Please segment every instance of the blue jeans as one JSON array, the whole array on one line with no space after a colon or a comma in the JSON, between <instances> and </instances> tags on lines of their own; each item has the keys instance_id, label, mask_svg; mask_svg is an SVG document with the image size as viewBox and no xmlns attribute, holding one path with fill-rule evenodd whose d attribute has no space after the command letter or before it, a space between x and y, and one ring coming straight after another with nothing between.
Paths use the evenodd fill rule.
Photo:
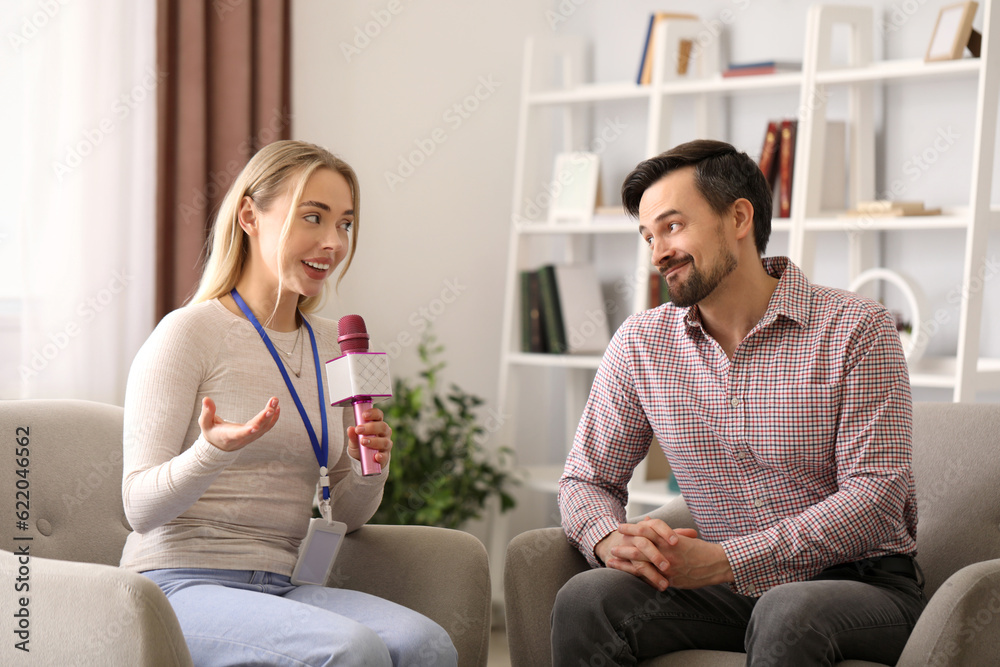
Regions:
<instances>
[{"instance_id":1,"label":"blue jeans","mask_svg":"<svg viewBox=\"0 0 1000 667\"><path fill-rule=\"evenodd\" d=\"M736 594L726 584L688 590L669 588L662 593L634 575L613 569L592 569L572 577L558 593L552 615L553 666L581 667L632 666L645 659L682 650L701 649L748 653L746 664L754 667L777 666L830 666L850 658L894 665L927 601L917 577L885 571L872 559L828 568L811 580L774 586L758 599Z\"/></svg>"},{"instance_id":2,"label":"blue jeans","mask_svg":"<svg viewBox=\"0 0 1000 667\"><path fill-rule=\"evenodd\" d=\"M267 572L208 569L166 569L143 572L164 591L177 616L196 667L231 665L277 665L293 667L329 665L388 666L429 665L456 666L458 656L448 634L437 623L401 605L362 592L308 585L292 586L289 577Z\"/></svg>"}]
</instances>

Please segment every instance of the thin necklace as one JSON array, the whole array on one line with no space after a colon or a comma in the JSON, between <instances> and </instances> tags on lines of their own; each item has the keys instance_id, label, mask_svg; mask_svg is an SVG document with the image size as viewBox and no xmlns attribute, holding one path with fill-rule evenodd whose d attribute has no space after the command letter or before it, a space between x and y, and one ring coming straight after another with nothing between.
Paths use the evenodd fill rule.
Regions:
<instances>
[{"instance_id":1,"label":"thin necklace","mask_svg":"<svg viewBox=\"0 0 1000 667\"><path fill-rule=\"evenodd\" d=\"M297 378L300 378L303 365L303 355L304 345L299 346L299 341L301 337L302 325L299 325L295 341L291 350L287 352L276 347L284 355L282 359L285 364ZM298 369L293 368L287 358L293 353L296 347L299 347L300 352L299 357Z\"/></svg>"}]
</instances>

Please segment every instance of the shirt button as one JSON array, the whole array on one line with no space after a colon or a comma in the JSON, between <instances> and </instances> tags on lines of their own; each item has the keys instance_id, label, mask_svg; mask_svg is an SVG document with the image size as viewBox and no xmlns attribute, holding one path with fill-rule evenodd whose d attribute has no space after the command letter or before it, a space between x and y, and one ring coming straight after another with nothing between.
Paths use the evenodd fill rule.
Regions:
<instances>
[{"instance_id":1,"label":"shirt button","mask_svg":"<svg viewBox=\"0 0 1000 667\"><path fill-rule=\"evenodd\" d=\"M756 593L756 589L755 585L751 584L747 586L747 592L752 595Z\"/></svg>"},{"instance_id":2,"label":"shirt button","mask_svg":"<svg viewBox=\"0 0 1000 667\"><path fill-rule=\"evenodd\" d=\"M731 404L734 408L739 406L740 402L739 398L735 397L734 397L730 400Z\"/></svg>"},{"instance_id":3,"label":"shirt button","mask_svg":"<svg viewBox=\"0 0 1000 667\"><path fill-rule=\"evenodd\" d=\"M754 500L753 504L756 508L760 508L763 506L764 502L762 499L758 498Z\"/></svg>"}]
</instances>

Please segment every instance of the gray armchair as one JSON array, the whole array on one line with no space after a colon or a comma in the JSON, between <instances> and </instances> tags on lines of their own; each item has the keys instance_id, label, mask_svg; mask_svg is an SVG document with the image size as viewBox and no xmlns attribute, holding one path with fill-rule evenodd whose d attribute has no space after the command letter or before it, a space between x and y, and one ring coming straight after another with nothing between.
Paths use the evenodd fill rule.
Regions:
<instances>
[{"instance_id":1,"label":"gray armchair","mask_svg":"<svg viewBox=\"0 0 1000 667\"><path fill-rule=\"evenodd\" d=\"M0 650L0 664L55 664L189 666L192 661L172 608L160 589L146 578L117 567L129 527L122 507L122 408L81 400L0 401L0 429L6 443L4 463L0 465L0 487L7 499L0 506L0 579L6 589L0 600L4 639ZM459 665L483 667L487 662L491 607L487 553L480 541L467 533L435 527L366 526L347 536L329 584L376 594L425 614L448 631L458 651ZM19 528L15 492L25 491L30 513L26 529ZM28 461L16 456L18 428L28 429ZM370 562L390 562L376 578L368 575ZM28 654L15 646L26 637ZM10 634L23 626L23 636ZM16 584L28 586L17 592Z\"/></svg>"},{"instance_id":2,"label":"gray armchair","mask_svg":"<svg viewBox=\"0 0 1000 667\"><path fill-rule=\"evenodd\" d=\"M918 502L918 559L926 578L925 590L930 600L898 662L899 667L933 666L952 667L995 664L1000 654L1000 458L1000 404L917 403L914 418L914 465ZM549 619L556 593L571 576L590 567L579 553L568 544L560 527L525 532L511 541L507 551L504 578L507 633L513 667L538 667L551 664ZM691 667L735 667L745 665L745 654L711 651L685 651L643 662L642 667L685 665ZM673 527L695 527L682 498L652 513ZM841 667L876 664L862 661L845 661Z\"/></svg>"}]
</instances>

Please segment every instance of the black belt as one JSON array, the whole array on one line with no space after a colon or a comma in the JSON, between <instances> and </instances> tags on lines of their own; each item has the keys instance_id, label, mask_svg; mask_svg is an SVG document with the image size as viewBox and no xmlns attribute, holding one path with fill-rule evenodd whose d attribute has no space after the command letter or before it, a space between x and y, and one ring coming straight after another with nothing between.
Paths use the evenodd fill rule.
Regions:
<instances>
[{"instance_id":1,"label":"black belt","mask_svg":"<svg viewBox=\"0 0 1000 667\"><path fill-rule=\"evenodd\" d=\"M911 556L901 555L895 555L869 559L873 567L889 573L905 575L918 582L917 570L914 559Z\"/></svg>"}]
</instances>

